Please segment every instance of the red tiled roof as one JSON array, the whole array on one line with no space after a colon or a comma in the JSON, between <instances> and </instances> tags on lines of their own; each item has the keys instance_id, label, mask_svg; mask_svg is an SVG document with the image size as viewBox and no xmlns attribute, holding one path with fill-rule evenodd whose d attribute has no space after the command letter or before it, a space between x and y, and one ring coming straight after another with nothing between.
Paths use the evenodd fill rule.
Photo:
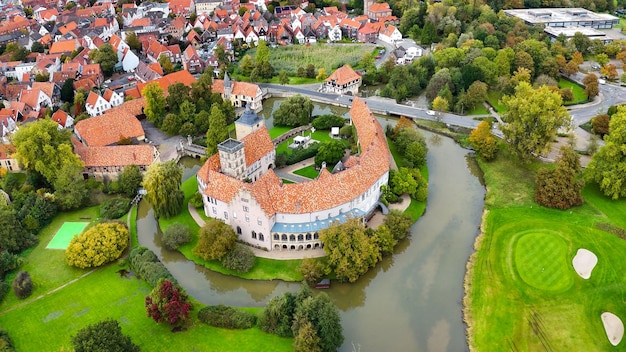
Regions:
<instances>
[{"instance_id":1,"label":"red tiled roof","mask_svg":"<svg viewBox=\"0 0 626 352\"><path fill-rule=\"evenodd\" d=\"M55 83L49 82L33 82L32 84L32 88L35 89L39 89L45 93L48 97L52 98L54 93Z\"/></svg>"},{"instance_id":2,"label":"red tiled roof","mask_svg":"<svg viewBox=\"0 0 626 352\"><path fill-rule=\"evenodd\" d=\"M350 112L352 121L357 131L357 135L362 152L358 157L352 157L349 163L350 167L343 171L333 174L322 173L322 177L315 180L296 184L282 184L274 172L270 170L261 176L255 183L249 184L224 175L219 172L219 157L215 155L210 157L197 174L207 185L204 194L228 203L242 189L248 189L256 201L260 204L266 215L271 216L277 213L294 214L308 213L332 208L349 202L364 193L389 170L389 160L390 156L384 132L364 101L355 97Z\"/></svg>"},{"instance_id":3,"label":"red tiled roof","mask_svg":"<svg viewBox=\"0 0 626 352\"><path fill-rule=\"evenodd\" d=\"M64 40L56 42L54 42L50 48L49 52L52 54L57 53L61 54L64 53L70 53L74 50L78 48L77 42L74 38L70 40Z\"/></svg>"},{"instance_id":4,"label":"red tiled roof","mask_svg":"<svg viewBox=\"0 0 626 352\"><path fill-rule=\"evenodd\" d=\"M155 82L160 86L166 96L167 96L168 92L167 88L171 85L178 83L182 83L187 86L191 86L192 83L197 81L189 71L182 70L167 75L152 81L144 83L137 83L137 89L141 92L146 85L150 83Z\"/></svg>"},{"instance_id":5,"label":"red tiled roof","mask_svg":"<svg viewBox=\"0 0 626 352\"><path fill-rule=\"evenodd\" d=\"M40 90L39 89L35 89L27 90L29 89L24 89L20 94L20 102L24 103L28 106L32 108L37 108L38 106L38 102Z\"/></svg>"},{"instance_id":6,"label":"red tiled roof","mask_svg":"<svg viewBox=\"0 0 626 352\"><path fill-rule=\"evenodd\" d=\"M92 106L92 108L96 104L99 97L100 96L96 93L92 91L90 91L88 96L86 100L86 104L88 104Z\"/></svg>"},{"instance_id":7,"label":"red tiled roof","mask_svg":"<svg viewBox=\"0 0 626 352\"><path fill-rule=\"evenodd\" d=\"M242 141L244 144L244 150L246 162L246 167L250 166L255 162L259 160L265 155L269 153L274 150L274 146L271 138L266 127L265 126L244 137Z\"/></svg>"},{"instance_id":8,"label":"red tiled roof","mask_svg":"<svg viewBox=\"0 0 626 352\"><path fill-rule=\"evenodd\" d=\"M373 3L375 4L370 5L368 9L368 11L373 12L384 12L391 11L391 10L388 3Z\"/></svg>"},{"instance_id":9,"label":"red tiled roof","mask_svg":"<svg viewBox=\"0 0 626 352\"><path fill-rule=\"evenodd\" d=\"M138 145L124 145L93 147L86 147L79 144L75 144L75 151L84 163L86 167L126 166L130 165L145 166L152 164L154 160L154 146L144 144Z\"/></svg>"},{"instance_id":10,"label":"red tiled roof","mask_svg":"<svg viewBox=\"0 0 626 352\"><path fill-rule=\"evenodd\" d=\"M259 89L260 89L258 85L252 83L231 81L232 90L231 94L236 95L241 95L249 97L256 97ZM219 79L214 79L212 86L212 92L215 93L224 94L224 81Z\"/></svg>"},{"instance_id":11,"label":"red tiled roof","mask_svg":"<svg viewBox=\"0 0 626 352\"><path fill-rule=\"evenodd\" d=\"M342 85L347 84L355 80L360 78L361 76L350 67L350 65L344 65L332 73L326 80L326 82L330 82L334 80L336 85Z\"/></svg>"},{"instance_id":12,"label":"red tiled roof","mask_svg":"<svg viewBox=\"0 0 626 352\"><path fill-rule=\"evenodd\" d=\"M67 117L69 116L65 111L58 109L51 117L51 119L56 122L62 127L65 127L67 121Z\"/></svg>"},{"instance_id":13,"label":"red tiled roof","mask_svg":"<svg viewBox=\"0 0 626 352\"><path fill-rule=\"evenodd\" d=\"M77 26L76 22L72 21L60 27L59 28L59 32L63 35L64 35L77 28Z\"/></svg>"},{"instance_id":14,"label":"red tiled roof","mask_svg":"<svg viewBox=\"0 0 626 352\"><path fill-rule=\"evenodd\" d=\"M121 106L110 110L102 115L79 121L75 126L75 129L87 146L106 146L116 143L124 138L137 138L142 139L145 135L144 131L140 123L134 115L124 110L124 103Z\"/></svg>"}]
</instances>

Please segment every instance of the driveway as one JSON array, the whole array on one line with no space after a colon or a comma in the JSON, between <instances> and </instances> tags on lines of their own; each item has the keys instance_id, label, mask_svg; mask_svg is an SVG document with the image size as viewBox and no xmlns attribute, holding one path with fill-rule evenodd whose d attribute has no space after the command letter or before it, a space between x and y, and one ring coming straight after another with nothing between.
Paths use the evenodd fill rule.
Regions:
<instances>
[{"instance_id":1,"label":"driveway","mask_svg":"<svg viewBox=\"0 0 626 352\"><path fill-rule=\"evenodd\" d=\"M160 154L160 159L162 162L172 160L176 160L178 155L177 148L179 146L179 142L184 140L184 138L180 136L169 136L154 126L155 125L146 119L140 121L145 132L146 140L147 142L156 146Z\"/></svg>"}]
</instances>

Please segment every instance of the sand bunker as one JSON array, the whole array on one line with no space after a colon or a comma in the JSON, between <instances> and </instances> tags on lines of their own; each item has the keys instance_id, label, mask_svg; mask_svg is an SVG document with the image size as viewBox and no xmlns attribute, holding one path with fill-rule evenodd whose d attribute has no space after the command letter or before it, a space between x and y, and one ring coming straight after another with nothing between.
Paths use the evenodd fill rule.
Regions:
<instances>
[{"instance_id":1,"label":"sand bunker","mask_svg":"<svg viewBox=\"0 0 626 352\"><path fill-rule=\"evenodd\" d=\"M605 331L610 342L613 346L617 346L621 342L624 332L624 326L620 318L614 314L609 312L603 312L601 316Z\"/></svg>"},{"instance_id":2,"label":"sand bunker","mask_svg":"<svg viewBox=\"0 0 626 352\"><path fill-rule=\"evenodd\" d=\"M592 271L596 265L598 261L597 256L589 250L581 248L582 249L578 249L576 256L572 259L573 266L578 275L584 279L589 279L591 275Z\"/></svg>"}]
</instances>

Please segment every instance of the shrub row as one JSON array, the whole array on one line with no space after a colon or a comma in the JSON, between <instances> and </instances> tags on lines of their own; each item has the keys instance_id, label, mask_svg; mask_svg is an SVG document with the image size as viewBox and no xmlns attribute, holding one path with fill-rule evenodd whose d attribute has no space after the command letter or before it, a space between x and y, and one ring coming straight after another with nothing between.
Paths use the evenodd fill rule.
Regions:
<instances>
[{"instance_id":1,"label":"shrub row","mask_svg":"<svg viewBox=\"0 0 626 352\"><path fill-rule=\"evenodd\" d=\"M161 278L166 279L172 282L176 283L176 281L168 270L160 261L154 252L144 247L136 247L129 253L129 260L131 268L137 276L149 283L153 287L155 287Z\"/></svg>"},{"instance_id":2,"label":"shrub row","mask_svg":"<svg viewBox=\"0 0 626 352\"><path fill-rule=\"evenodd\" d=\"M292 165L299 162L309 158L313 157L317 154L320 144L321 143L313 143L307 148L298 147L298 148L292 150L286 157L286 165Z\"/></svg>"},{"instance_id":3,"label":"shrub row","mask_svg":"<svg viewBox=\"0 0 626 352\"><path fill-rule=\"evenodd\" d=\"M251 249L244 245L238 244L222 258L221 262L224 267L228 269L236 271L240 273L245 273L249 271L255 264L256 258L254 254Z\"/></svg>"},{"instance_id":4,"label":"shrub row","mask_svg":"<svg viewBox=\"0 0 626 352\"><path fill-rule=\"evenodd\" d=\"M250 313L241 311L228 306L220 305L208 306L201 309L198 313L199 320L209 325L222 328L235 329L247 329L253 327L256 323L257 317Z\"/></svg>"},{"instance_id":5,"label":"shrub row","mask_svg":"<svg viewBox=\"0 0 626 352\"><path fill-rule=\"evenodd\" d=\"M329 130L333 127L340 127L344 126L345 122L344 118L340 116L331 114L321 115L314 118L311 124L316 130Z\"/></svg>"},{"instance_id":6,"label":"shrub row","mask_svg":"<svg viewBox=\"0 0 626 352\"><path fill-rule=\"evenodd\" d=\"M129 211L131 202L128 198L116 197L115 198L109 199L103 202L100 207L100 214L101 218L106 219L118 219Z\"/></svg>"}]
</instances>

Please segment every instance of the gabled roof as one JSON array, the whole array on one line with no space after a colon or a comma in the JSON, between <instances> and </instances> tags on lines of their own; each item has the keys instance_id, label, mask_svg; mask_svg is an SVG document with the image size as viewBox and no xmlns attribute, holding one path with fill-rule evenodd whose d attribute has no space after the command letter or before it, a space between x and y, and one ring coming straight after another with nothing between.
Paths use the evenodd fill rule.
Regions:
<instances>
[{"instance_id":1,"label":"gabled roof","mask_svg":"<svg viewBox=\"0 0 626 352\"><path fill-rule=\"evenodd\" d=\"M258 85L251 83L245 82L241 82L231 81L232 89L231 94L236 95L241 95L249 97L256 97L259 89L260 89ZM214 79L212 86L212 92L215 93L224 94L224 80Z\"/></svg>"},{"instance_id":2,"label":"gabled roof","mask_svg":"<svg viewBox=\"0 0 626 352\"><path fill-rule=\"evenodd\" d=\"M60 109L59 108L51 117L51 119L56 122L62 127L65 127L67 122L67 119L69 116L66 112Z\"/></svg>"},{"instance_id":3,"label":"gabled roof","mask_svg":"<svg viewBox=\"0 0 626 352\"><path fill-rule=\"evenodd\" d=\"M36 108L38 107L39 95L42 91L39 89L23 89L20 95L20 102L24 103L28 106L32 108Z\"/></svg>"},{"instance_id":4,"label":"gabled roof","mask_svg":"<svg viewBox=\"0 0 626 352\"><path fill-rule=\"evenodd\" d=\"M265 155L269 153L274 150L274 145L265 125L259 129L249 134L241 140L244 144L244 150L246 162L246 167L248 167L254 163L259 160Z\"/></svg>"},{"instance_id":5,"label":"gabled roof","mask_svg":"<svg viewBox=\"0 0 626 352\"><path fill-rule=\"evenodd\" d=\"M77 22L72 21L58 28L59 32L63 35L64 35L77 28L78 27L76 23Z\"/></svg>"},{"instance_id":6,"label":"gabled roof","mask_svg":"<svg viewBox=\"0 0 626 352\"><path fill-rule=\"evenodd\" d=\"M91 105L89 106L94 107L100 97L98 94L93 91L90 91L88 96L86 100L86 104Z\"/></svg>"},{"instance_id":7,"label":"gabled roof","mask_svg":"<svg viewBox=\"0 0 626 352\"><path fill-rule=\"evenodd\" d=\"M83 141L86 145L91 147L96 146L105 146L114 144L124 138L142 138L145 134L140 122L135 116L123 109L126 103L114 109L109 110L102 115L93 117L80 121L75 125L75 129L81 137Z\"/></svg>"},{"instance_id":8,"label":"gabled roof","mask_svg":"<svg viewBox=\"0 0 626 352\"><path fill-rule=\"evenodd\" d=\"M335 82L336 85L340 85L347 84L361 77L357 72L352 69L350 65L345 65L335 70L328 78L327 76L326 82L336 81Z\"/></svg>"},{"instance_id":9,"label":"gabled roof","mask_svg":"<svg viewBox=\"0 0 626 352\"><path fill-rule=\"evenodd\" d=\"M87 167L127 166L131 165L146 166L151 164L154 160L154 146L144 144L138 145L120 145L110 146L88 147L83 146L75 142L75 151Z\"/></svg>"},{"instance_id":10,"label":"gabled roof","mask_svg":"<svg viewBox=\"0 0 626 352\"><path fill-rule=\"evenodd\" d=\"M79 47L78 44L77 40L73 39L69 39L71 40L64 40L56 42L54 42L50 48L49 52L52 54L59 53L59 54L66 53L70 53Z\"/></svg>"},{"instance_id":11,"label":"gabled roof","mask_svg":"<svg viewBox=\"0 0 626 352\"><path fill-rule=\"evenodd\" d=\"M33 82L32 84L32 88L35 89L39 89L45 93L48 97L53 97L56 84L52 82Z\"/></svg>"},{"instance_id":12,"label":"gabled roof","mask_svg":"<svg viewBox=\"0 0 626 352\"><path fill-rule=\"evenodd\" d=\"M368 9L368 11L373 12L384 12L391 11L391 10L388 3L373 3L375 4L370 5Z\"/></svg>"},{"instance_id":13,"label":"gabled roof","mask_svg":"<svg viewBox=\"0 0 626 352\"><path fill-rule=\"evenodd\" d=\"M137 83L136 86L140 94L147 84L155 82L160 86L166 97L168 94L168 88L169 86L177 83L181 83L187 86L191 86L192 83L197 81L190 72L186 70L182 70L167 75L155 80L149 82L143 83Z\"/></svg>"}]
</instances>

